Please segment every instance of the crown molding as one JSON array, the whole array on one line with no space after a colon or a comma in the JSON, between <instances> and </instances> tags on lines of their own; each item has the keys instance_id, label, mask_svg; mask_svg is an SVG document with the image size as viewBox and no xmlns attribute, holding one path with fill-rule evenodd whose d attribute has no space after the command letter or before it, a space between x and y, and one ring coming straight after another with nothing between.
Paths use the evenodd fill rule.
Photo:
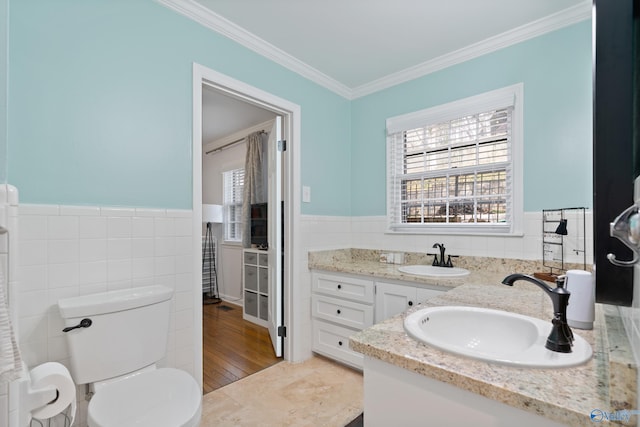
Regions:
<instances>
[{"instance_id":1,"label":"crown molding","mask_svg":"<svg viewBox=\"0 0 640 427\"><path fill-rule=\"evenodd\" d=\"M591 18L591 1L585 1L577 5L540 19L452 52L381 78L357 87L352 90L352 99L362 97L382 90L429 74L443 69L487 54L571 25Z\"/></svg>"},{"instance_id":2,"label":"crown molding","mask_svg":"<svg viewBox=\"0 0 640 427\"><path fill-rule=\"evenodd\" d=\"M352 90L348 87L280 49L212 11L191 0L156 0L157 2L218 33L265 57L286 68L322 86L347 99L351 99Z\"/></svg>"},{"instance_id":3,"label":"crown molding","mask_svg":"<svg viewBox=\"0 0 640 427\"><path fill-rule=\"evenodd\" d=\"M359 86L351 88L330 77L221 16L204 7L192 0L154 0L159 3L269 59L282 66L349 100L359 98L481 56L591 18L591 1L585 0L579 4L556 13L463 48Z\"/></svg>"}]
</instances>

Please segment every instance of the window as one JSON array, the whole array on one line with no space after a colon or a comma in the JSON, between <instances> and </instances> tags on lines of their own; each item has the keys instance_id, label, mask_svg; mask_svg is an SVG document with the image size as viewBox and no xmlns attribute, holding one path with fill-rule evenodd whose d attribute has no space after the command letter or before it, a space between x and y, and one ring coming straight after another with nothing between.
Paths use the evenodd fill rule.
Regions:
<instances>
[{"instance_id":1,"label":"window","mask_svg":"<svg viewBox=\"0 0 640 427\"><path fill-rule=\"evenodd\" d=\"M223 202L224 206L225 230L224 237L225 241L242 242L242 216L244 173L244 169L234 169L223 173L224 198Z\"/></svg>"},{"instance_id":2,"label":"window","mask_svg":"<svg viewBox=\"0 0 640 427\"><path fill-rule=\"evenodd\" d=\"M389 227L391 231L464 234L499 233L521 233L522 211L522 124L522 84L387 120L387 174L388 178L387 199Z\"/></svg>"}]
</instances>

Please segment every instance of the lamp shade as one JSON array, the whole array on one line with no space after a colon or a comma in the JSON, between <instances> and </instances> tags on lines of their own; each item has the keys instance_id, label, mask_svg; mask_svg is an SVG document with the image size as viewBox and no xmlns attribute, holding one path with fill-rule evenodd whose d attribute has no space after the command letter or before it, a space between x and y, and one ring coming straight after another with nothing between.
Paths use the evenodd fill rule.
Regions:
<instances>
[{"instance_id":1,"label":"lamp shade","mask_svg":"<svg viewBox=\"0 0 640 427\"><path fill-rule=\"evenodd\" d=\"M559 224L556 230L555 231L556 234L561 235L566 235L568 234L567 225L567 219L561 219Z\"/></svg>"},{"instance_id":2,"label":"lamp shade","mask_svg":"<svg viewBox=\"0 0 640 427\"><path fill-rule=\"evenodd\" d=\"M206 204L202 204L202 223L223 223L223 205Z\"/></svg>"}]
</instances>

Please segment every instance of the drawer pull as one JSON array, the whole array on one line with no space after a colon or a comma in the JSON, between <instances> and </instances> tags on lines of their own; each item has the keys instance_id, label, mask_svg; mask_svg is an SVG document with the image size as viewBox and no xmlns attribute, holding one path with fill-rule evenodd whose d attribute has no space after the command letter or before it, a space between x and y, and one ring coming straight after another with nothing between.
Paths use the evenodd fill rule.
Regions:
<instances>
[{"instance_id":1,"label":"drawer pull","mask_svg":"<svg viewBox=\"0 0 640 427\"><path fill-rule=\"evenodd\" d=\"M343 342L342 341L338 341L338 345L341 346L343 345Z\"/></svg>"},{"instance_id":2,"label":"drawer pull","mask_svg":"<svg viewBox=\"0 0 640 427\"><path fill-rule=\"evenodd\" d=\"M337 287L338 290L342 289L342 285L340 284L338 284Z\"/></svg>"},{"instance_id":3,"label":"drawer pull","mask_svg":"<svg viewBox=\"0 0 640 427\"><path fill-rule=\"evenodd\" d=\"M338 315L341 314L341 310L340 309L336 309L338 310L336 311Z\"/></svg>"},{"instance_id":4,"label":"drawer pull","mask_svg":"<svg viewBox=\"0 0 640 427\"><path fill-rule=\"evenodd\" d=\"M409 301L408 304L410 307L413 306L413 302L411 301Z\"/></svg>"}]
</instances>

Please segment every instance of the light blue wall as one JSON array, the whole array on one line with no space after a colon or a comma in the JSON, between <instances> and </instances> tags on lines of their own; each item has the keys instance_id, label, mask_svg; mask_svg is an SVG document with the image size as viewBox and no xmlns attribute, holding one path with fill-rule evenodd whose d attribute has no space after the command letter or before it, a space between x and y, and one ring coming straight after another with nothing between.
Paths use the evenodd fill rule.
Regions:
<instances>
[{"instance_id":1,"label":"light blue wall","mask_svg":"<svg viewBox=\"0 0 640 427\"><path fill-rule=\"evenodd\" d=\"M7 113L8 115L7 102L8 72L8 53L7 49L8 43L8 0L0 0L0 183L7 183Z\"/></svg>"},{"instance_id":2,"label":"light blue wall","mask_svg":"<svg viewBox=\"0 0 640 427\"><path fill-rule=\"evenodd\" d=\"M312 187L313 203L303 205L302 212L326 215L350 215L350 181L350 102L325 89L150 0L13 0L10 11L9 172L9 181L19 188L22 203L192 208L191 110L192 63L196 62L300 105L302 113L301 182Z\"/></svg>"},{"instance_id":3,"label":"light blue wall","mask_svg":"<svg viewBox=\"0 0 640 427\"><path fill-rule=\"evenodd\" d=\"M525 144L524 197L526 210L573 206L591 206L591 25L586 21L351 102L149 0L55 0L15 0L10 2L9 57L8 181L19 188L22 203L40 203L191 208L191 68L194 61L302 106L301 184L312 187L312 202L302 204L302 213L320 215L385 215L385 118L520 82L525 84ZM4 164L3 149L7 144L0 132L0 170Z\"/></svg>"},{"instance_id":4,"label":"light blue wall","mask_svg":"<svg viewBox=\"0 0 640 427\"><path fill-rule=\"evenodd\" d=\"M352 148L351 152L352 184L352 216L381 215L386 214L385 122L387 118L437 105L520 82L524 83L524 205L525 212L550 208L592 206L592 82L591 59L591 22L586 21L433 73L426 76L356 100L352 104Z\"/></svg>"}]
</instances>

